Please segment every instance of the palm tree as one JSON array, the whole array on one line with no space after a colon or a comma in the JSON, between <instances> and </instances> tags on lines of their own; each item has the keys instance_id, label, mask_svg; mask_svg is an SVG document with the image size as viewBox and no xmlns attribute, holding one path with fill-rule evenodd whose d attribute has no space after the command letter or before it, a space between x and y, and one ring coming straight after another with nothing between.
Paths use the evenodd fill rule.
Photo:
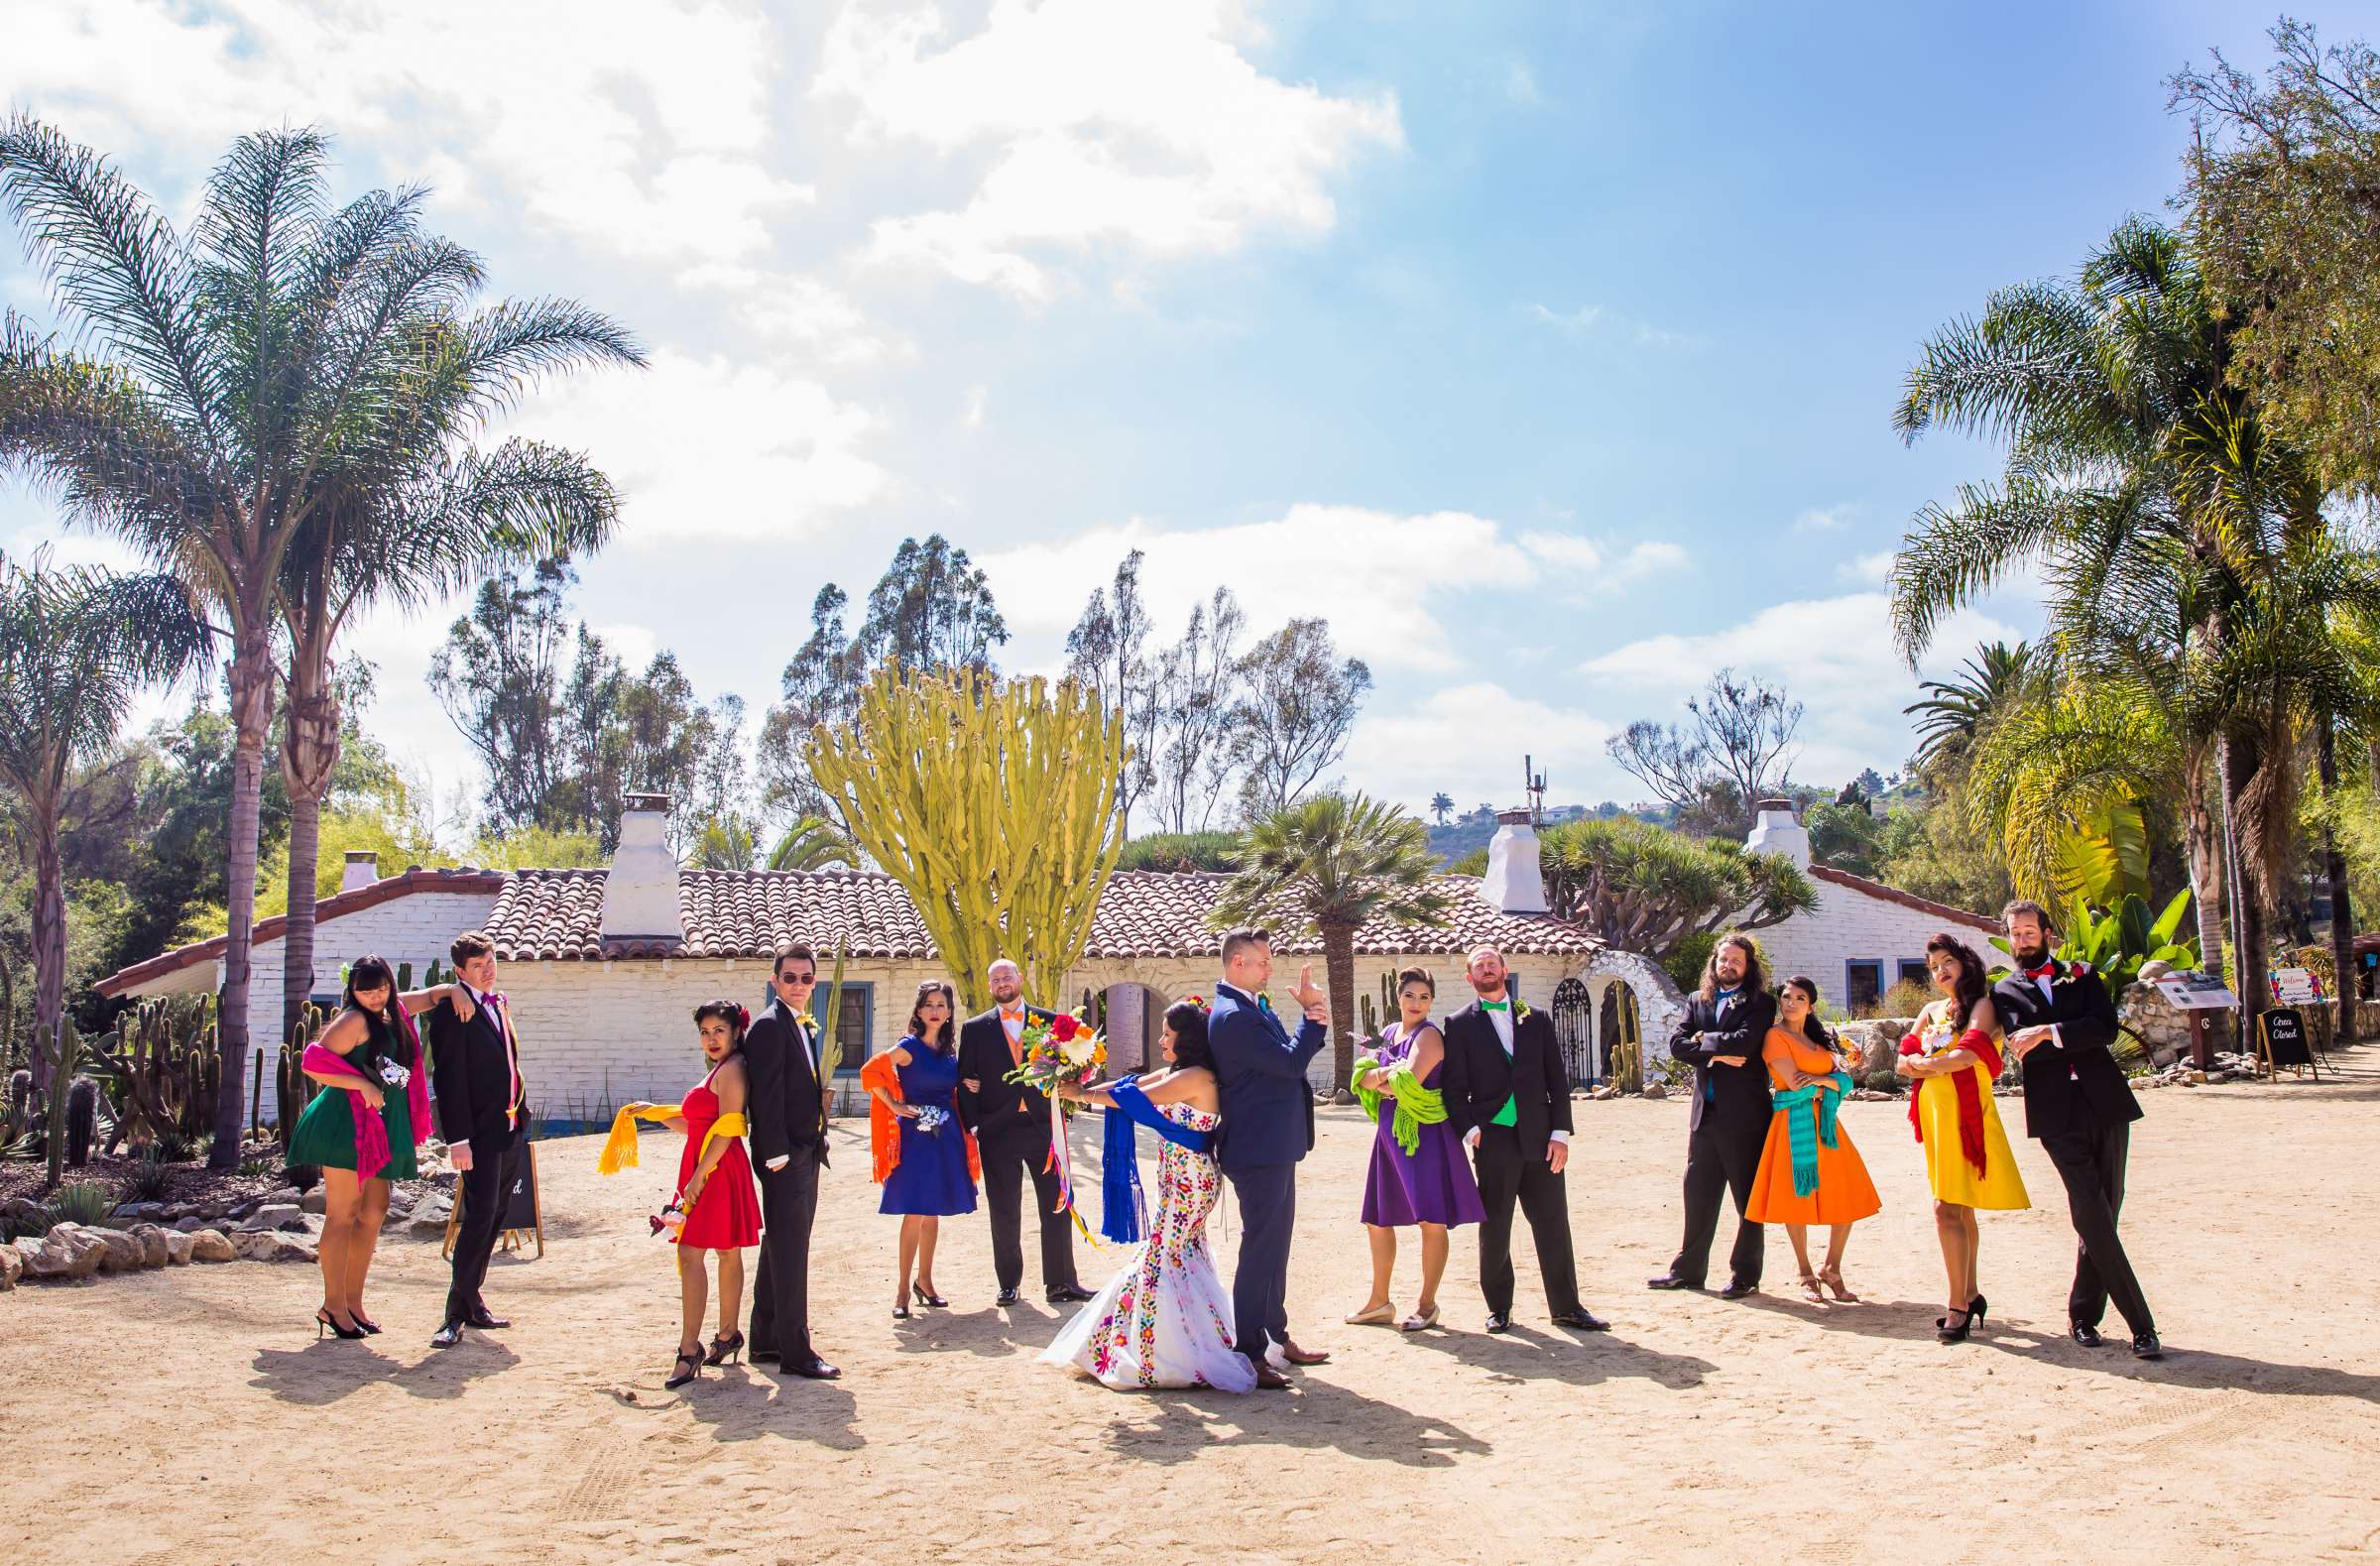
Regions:
<instances>
[{"instance_id":1,"label":"palm tree","mask_svg":"<svg viewBox=\"0 0 2380 1566\"><path fill-rule=\"evenodd\" d=\"M851 841L822 816L804 815L785 830L770 853L766 867L773 871L802 871L855 867L858 862L857 850Z\"/></svg>"},{"instance_id":2,"label":"palm tree","mask_svg":"<svg viewBox=\"0 0 2380 1566\"><path fill-rule=\"evenodd\" d=\"M390 604L419 610L509 566L588 551L606 542L618 518L618 497L608 481L578 454L520 437L484 453L463 445L479 416L449 396L416 412L417 435L410 450L364 466L330 465L320 481L326 492L285 558L286 587L279 599L290 657L280 764L291 807L282 1036L287 1039L313 989L316 878L321 807L336 769L344 717L333 675L339 639L357 613Z\"/></svg>"},{"instance_id":3,"label":"palm tree","mask_svg":"<svg viewBox=\"0 0 2380 1566\"><path fill-rule=\"evenodd\" d=\"M467 317L459 312L483 277L476 257L419 229L420 188L371 194L333 212L325 199L326 139L310 128L242 136L208 177L195 227L185 236L98 155L28 115L0 124L0 202L21 226L74 331L62 347L12 314L0 320L0 467L29 470L59 491L68 523L115 535L192 587L225 639L235 744L229 840L222 1089L210 1161L220 1169L237 1161L251 1030L247 1008L264 756L275 714L275 642L296 549L322 514L421 474L424 460L540 375L591 362L644 362L634 342L609 320L565 300L509 303Z\"/></svg>"},{"instance_id":4,"label":"palm tree","mask_svg":"<svg viewBox=\"0 0 2380 1566\"><path fill-rule=\"evenodd\" d=\"M37 557L30 570L0 558L0 777L18 796L22 808L18 825L36 881L32 919L36 1026L44 1041L54 1036L62 1009L66 962L63 890L60 844L60 823L76 806L75 769L109 746L143 688L176 679L204 660L209 643L181 582L168 575L122 576L84 570L51 570ZM35 1051L36 1079L44 1074L45 1054Z\"/></svg>"},{"instance_id":5,"label":"palm tree","mask_svg":"<svg viewBox=\"0 0 2380 1566\"><path fill-rule=\"evenodd\" d=\"M1919 769L1930 771L1959 762L1984 722L1995 713L2005 710L2020 694L2029 672L2029 645L2020 641L2012 647L2002 641L1980 646L1950 680L1921 680L1920 687L1928 697L1903 708L1904 714L1918 719L1919 746L1912 759Z\"/></svg>"},{"instance_id":6,"label":"palm tree","mask_svg":"<svg viewBox=\"0 0 2380 1566\"><path fill-rule=\"evenodd\" d=\"M1430 801L1429 809L1437 824L1444 825L1449 815L1455 807L1455 801L1451 795L1443 791L1434 793Z\"/></svg>"},{"instance_id":7,"label":"palm tree","mask_svg":"<svg viewBox=\"0 0 2380 1566\"><path fill-rule=\"evenodd\" d=\"M2128 220L2087 260L2079 286L2031 285L1995 294L1981 318L1956 321L1928 342L1895 418L1908 440L1939 423L2007 440L2006 468L1997 484L1961 487L1955 502L1922 510L1894 562L1895 637L1912 663L1943 618L2024 564L2039 564L2050 588L2048 666L2064 682L2117 682L2151 705L2176 746L2186 845L2208 962L2222 949L2216 913L2228 885L2240 995L2254 1009L2267 965L2264 917L2291 833L2295 764L2285 737L2294 719L2361 700L2329 628L2332 615L2361 615L2375 587L2370 557L2342 547L2320 513L2320 493L2302 458L2263 432L2248 393L2227 379L2235 320L2219 314L2177 236L2151 221Z\"/></svg>"},{"instance_id":8,"label":"palm tree","mask_svg":"<svg viewBox=\"0 0 2380 1566\"><path fill-rule=\"evenodd\" d=\"M1353 1070L1356 997L1354 963L1357 932L1376 921L1408 923L1434 920L1449 903L1431 885L1437 868L1423 824L1392 806L1361 795L1326 794L1287 805L1260 818L1247 831L1241 867L1226 887L1211 915L1219 926L1272 918L1295 921L1275 934L1318 933L1323 943L1332 1021L1334 1085L1345 1092Z\"/></svg>"}]
</instances>

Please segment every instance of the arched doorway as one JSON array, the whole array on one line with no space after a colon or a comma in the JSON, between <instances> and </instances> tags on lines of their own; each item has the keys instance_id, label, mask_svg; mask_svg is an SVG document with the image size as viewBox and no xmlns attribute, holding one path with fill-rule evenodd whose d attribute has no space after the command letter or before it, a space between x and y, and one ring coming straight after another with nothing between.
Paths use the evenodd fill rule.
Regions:
<instances>
[{"instance_id":1,"label":"arched doorway","mask_svg":"<svg viewBox=\"0 0 2380 1566\"><path fill-rule=\"evenodd\" d=\"M1642 1055L1642 1022L1634 991L1624 980L1613 979L1603 991L1597 1038L1601 1078L1633 1092L1641 1087Z\"/></svg>"},{"instance_id":2,"label":"arched doorway","mask_svg":"<svg viewBox=\"0 0 2380 1566\"><path fill-rule=\"evenodd\" d=\"M1577 977L1565 978L1556 988L1548 1006L1566 1076L1573 1087L1592 1087L1597 1080L1593 1005L1587 988Z\"/></svg>"},{"instance_id":3,"label":"arched doorway","mask_svg":"<svg viewBox=\"0 0 2380 1566\"><path fill-rule=\"evenodd\" d=\"M1640 1091L1644 1085L1646 1053L1661 1049L1684 1010L1684 997L1661 966L1637 953L1606 949L1591 960L1579 978L1595 999L1598 1068L1603 1079L1628 1094Z\"/></svg>"}]
</instances>

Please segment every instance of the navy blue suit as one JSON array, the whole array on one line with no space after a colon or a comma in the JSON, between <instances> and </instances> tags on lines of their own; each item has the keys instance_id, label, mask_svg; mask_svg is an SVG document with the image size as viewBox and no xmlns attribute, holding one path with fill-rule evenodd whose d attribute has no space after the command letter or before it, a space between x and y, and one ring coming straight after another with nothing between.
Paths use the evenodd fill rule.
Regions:
<instances>
[{"instance_id":1,"label":"navy blue suit","mask_svg":"<svg viewBox=\"0 0 2380 1566\"><path fill-rule=\"evenodd\" d=\"M1209 1019L1208 1039L1216 1061L1222 1111L1219 1159L1238 1196L1243 1233L1233 1286L1237 1350L1256 1362L1264 1357L1268 1338L1287 1343L1286 1282L1295 1204L1295 1166L1314 1145L1313 1096L1306 1080L1306 1069L1327 1040L1327 1026L1305 1019L1293 1041L1278 1018L1240 991L1219 983Z\"/></svg>"}]
</instances>

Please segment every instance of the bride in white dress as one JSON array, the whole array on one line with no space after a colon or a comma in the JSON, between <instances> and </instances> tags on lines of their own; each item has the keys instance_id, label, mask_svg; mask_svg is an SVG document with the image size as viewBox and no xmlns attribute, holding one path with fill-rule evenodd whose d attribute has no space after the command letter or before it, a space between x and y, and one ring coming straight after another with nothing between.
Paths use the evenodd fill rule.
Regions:
<instances>
[{"instance_id":1,"label":"bride in white dress","mask_svg":"<svg viewBox=\"0 0 2380 1566\"><path fill-rule=\"evenodd\" d=\"M1238 1393L1252 1390L1255 1376L1247 1359L1235 1351L1231 1296L1214 1263L1206 1238L1206 1220L1220 1199L1223 1182L1210 1139L1221 1122L1219 1092L1206 1037L1206 1013L1197 1003L1185 1000L1167 1009L1161 1048L1170 1068L1127 1080L1171 1123L1209 1138L1204 1152L1159 1138L1156 1208L1143 1240L1127 1253L1124 1265L1066 1326L1040 1358L1046 1364L1078 1367L1115 1389L1209 1386ZM1061 1097L1114 1108L1116 1096L1107 1088L1060 1088Z\"/></svg>"}]
</instances>

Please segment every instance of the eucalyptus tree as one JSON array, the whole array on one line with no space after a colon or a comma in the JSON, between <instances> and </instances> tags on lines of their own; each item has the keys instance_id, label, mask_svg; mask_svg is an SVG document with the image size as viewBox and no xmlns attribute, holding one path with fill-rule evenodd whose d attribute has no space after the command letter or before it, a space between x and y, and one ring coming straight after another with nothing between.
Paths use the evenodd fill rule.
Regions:
<instances>
[{"instance_id":1,"label":"eucalyptus tree","mask_svg":"<svg viewBox=\"0 0 2380 1566\"><path fill-rule=\"evenodd\" d=\"M65 903L60 844L61 822L75 808L75 771L98 757L112 742L142 690L177 679L205 660L210 644L182 582L167 574L121 575L88 570L49 568L39 557L28 567L0 558L0 778L16 795L15 825L35 878L32 923L36 1025L44 1040L56 1029L62 1010L66 961ZM41 1076L44 1054L35 1051L36 1075Z\"/></svg>"},{"instance_id":2,"label":"eucalyptus tree","mask_svg":"<svg viewBox=\"0 0 2380 1566\"><path fill-rule=\"evenodd\" d=\"M404 481L540 375L597 362L642 363L640 349L616 323L570 301L538 300L463 314L484 274L475 255L421 227L422 188L371 193L333 210L326 191L327 139L307 128L243 135L208 175L187 235L100 155L22 113L0 124L0 200L47 279L70 333L61 343L12 315L0 329L0 467L29 471L56 489L68 524L116 536L192 587L225 643L235 743L229 839L222 1082L211 1162L225 1168L237 1160L251 1031L247 1006L255 909L259 800L279 682L276 649L295 552L327 512Z\"/></svg>"}]
</instances>

